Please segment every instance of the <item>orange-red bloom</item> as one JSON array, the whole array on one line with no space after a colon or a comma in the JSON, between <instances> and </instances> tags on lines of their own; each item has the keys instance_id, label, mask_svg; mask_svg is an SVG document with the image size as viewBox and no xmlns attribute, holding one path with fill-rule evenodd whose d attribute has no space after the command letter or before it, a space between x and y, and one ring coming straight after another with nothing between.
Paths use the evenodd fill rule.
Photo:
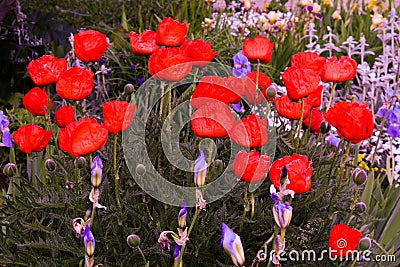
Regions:
<instances>
[{"instance_id":1,"label":"orange-red bloom","mask_svg":"<svg viewBox=\"0 0 400 267\"><path fill-rule=\"evenodd\" d=\"M124 131L128 128L133 118L136 106L128 103L129 102L123 101L114 100L107 102L103 103L102 107L104 120L104 125L110 133L115 134L119 132Z\"/></svg>"},{"instance_id":2,"label":"orange-red bloom","mask_svg":"<svg viewBox=\"0 0 400 267\"><path fill-rule=\"evenodd\" d=\"M185 55L183 51L179 48L164 48L156 51L151 55L148 62L149 73L159 80L176 81L180 81L190 72L192 68L192 64L190 58Z\"/></svg>"},{"instance_id":3,"label":"orange-red bloom","mask_svg":"<svg viewBox=\"0 0 400 267\"><path fill-rule=\"evenodd\" d=\"M43 116L45 115L47 110L48 110L48 96L45 90L46 89L41 89L38 87L36 87L31 89L28 93L26 93L22 100L24 106L32 115L37 116ZM52 107L52 102L50 99L50 110Z\"/></svg>"},{"instance_id":4,"label":"orange-red bloom","mask_svg":"<svg viewBox=\"0 0 400 267\"><path fill-rule=\"evenodd\" d=\"M235 123L232 128L229 132L229 137L235 142L241 146L248 148L260 147L264 145L268 142L267 123L267 119L260 119L258 115L252 114L247 117Z\"/></svg>"},{"instance_id":5,"label":"orange-red bloom","mask_svg":"<svg viewBox=\"0 0 400 267\"><path fill-rule=\"evenodd\" d=\"M270 179L273 184L278 191L281 185L280 181L281 177L282 170L286 165L287 175L290 182L285 188L289 190L293 190L295 194L301 194L306 192L310 190L311 186L312 166L312 162L309 162L307 156L296 154L291 155L293 156L286 156L275 161L271 166L269 174Z\"/></svg>"},{"instance_id":6,"label":"orange-red bloom","mask_svg":"<svg viewBox=\"0 0 400 267\"><path fill-rule=\"evenodd\" d=\"M336 83L347 81L352 79L356 76L357 66L357 62L354 60L346 56L342 56L339 60L334 56L327 61L321 75L322 81L327 82L338 82Z\"/></svg>"},{"instance_id":7,"label":"orange-red bloom","mask_svg":"<svg viewBox=\"0 0 400 267\"><path fill-rule=\"evenodd\" d=\"M68 152L71 156L76 157L87 155L100 149L104 146L108 138L108 132L106 128L102 125L98 123L95 119L91 118L85 118L81 120L69 123L65 128L61 128L59 132L58 140L59 148L65 152Z\"/></svg>"},{"instance_id":8,"label":"orange-red bloom","mask_svg":"<svg viewBox=\"0 0 400 267\"><path fill-rule=\"evenodd\" d=\"M246 98L247 102L250 104L260 104L264 101L266 100L266 92L268 87L272 84L268 76L263 73L259 72L258 79L258 85L259 91L257 92L256 87L256 81L257 72L254 71L249 73L243 78L244 88L245 88L244 93L243 93Z\"/></svg>"},{"instance_id":9,"label":"orange-red bloom","mask_svg":"<svg viewBox=\"0 0 400 267\"><path fill-rule=\"evenodd\" d=\"M74 121L74 110L72 106L63 106L61 107L55 111L55 121L57 125L61 128L66 127L69 123Z\"/></svg>"},{"instance_id":10,"label":"orange-red bloom","mask_svg":"<svg viewBox=\"0 0 400 267\"><path fill-rule=\"evenodd\" d=\"M252 182L256 183L263 179L266 175L269 169L270 163L270 157L267 155L260 155L256 150L252 150L248 153L244 150L240 150L237 154L233 163L232 169L236 176L240 178L243 181L248 182Z\"/></svg>"},{"instance_id":11,"label":"orange-red bloom","mask_svg":"<svg viewBox=\"0 0 400 267\"><path fill-rule=\"evenodd\" d=\"M222 78L218 76L203 76L200 81L193 93L190 101L191 107L198 108L208 103L213 100L217 100L226 104L232 103L236 103L240 101L243 88L243 84L241 79L231 76L226 77Z\"/></svg>"},{"instance_id":12,"label":"orange-red bloom","mask_svg":"<svg viewBox=\"0 0 400 267\"><path fill-rule=\"evenodd\" d=\"M312 70L318 74L319 76L322 72L326 62L326 58L320 56L315 52L300 52L295 54L291 57L291 66L299 68L307 68Z\"/></svg>"},{"instance_id":13,"label":"orange-red bloom","mask_svg":"<svg viewBox=\"0 0 400 267\"><path fill-rule=\"evenodd\" d=\"M181 23L177 20L175 20L169 17L165 17L158 25L156 36L156 41L158 45L171 46L178 46L182 45L186 38L188 30L188 23Z\"/></svg>"},{"instance_id":14,"label":"orange-red bloom","mask_svg":"<svg viewBox=\"0 0 400 267\"><path fill-rule=\"evenodd\" d=\"M323 115L318 109L319 108L313 108L311 111L311 118L308 114L307 118L303 119L302 123L304 127L308 127L310 122L310 131L315 133L319 133L321 124L323 121L324 120Z\"/></svg>"},{"instance_id":15,"label":"orange-red bloom","mask_svg":"<svg viewBox=\"0 0 400 267\"><path fill-rule=\"evenodd\" d=\"M51 131L45 130L39 126L34 124L30 124L19 127L13 135L13 140L18 146L22 152L29 154L33 152L39 152L43 150L47 145L50 140L52 135Z\"/></svg>"},{"instance_id":16,"label":"orange-red bloom","mask_svg":"<svg viewBox=\"0 0 400 267\"><path fill-rule=\"evenodd\" d=\"M254 39L250 38L246 39L243 44L243 48L242 51L243 55L247 57L250 61L255 61L260 60L260 62L266 64L270 61L272 54L274 43L271 43L268 38L262 36L256 35Z\"/></svg>"},{"instance_id":17,"label":"orange-red bloom","mask_svg":"<svg viewBox=\"0 0 400 267\"><path fill-rule=\"evenodd\" d=\"M63 72L67 70L67 63L64 58L58 59L52 54L50 55L45 55L37 59L30 62L27 68L29 75L35 84L40 86L49 84L57 82L60 76Z\"/></svg>"},{"instance_id":18,"label":"orange-red bloom","mask_svg":"<svg viewBox=\"0 0 400 267\"><path fill-rule=\"evenodd\" d=\"M206 138L216 138L223 137L227 136L228 132L232 127L235 122L235 120L231 112L225 104L221 102L217 101L213 101L209 103L202 106L193 113L191 118L191 122L192 130L196 136Z\"/></svg>"},{"instance_id":19,"label":"orange-red bloom","mask_svg":"<svg viewBox=\"0 0 400 267\"><path fill-rule=\"evenodd\" d=\"M287 95L283 95L277 98L276 98L274 102L276 110L277 110L278 114L286 118L294 120L300 120L301 116L301 104L302 103L298 102L291 101ZM303 118L307 118L309 114L311 106L305 101L304 104Z\"/></svg>"},{"instance_id":20,"label":"orange-red bloom","mask_svg":"<svg viewBox=\"0 0 400 267\"><path fill-rule=\"evenodd\" d=\"M74 34L74 48L75 54L78 58L84 62L99 61L105 52L109 45L107 42L107 37L103 34L97 31L93 30L85 30L77 34Z\"/></svg>"},{"instance_id":21,"label":"orange-red bloom","mask_svg":"<svg viewBox=\"0 0 400 267\"><path fill-rule=\"evenodd\" d=\"M327 111L324 116L326 120L333 126L337 129L339 136L343 136L346 140L356 144L370 137L372 134L374 128L373 117L372 111L368 107L366 104L353 103L347 102L338 102Z\"/></svg>"},{"instance_id":22,"label":"orange-red bloom","mask_svg":"<svg viewBox=\"0 0 400 267\"><path fill-rule=\"evenodd\" d=\"M62 98L70 100L81 100L89 96L92 91L94 85L93 81L94 73L89 69L85 69L76 67L72 67L63 74L60 78L56 85L56 91L59 95Z\"/></svg>"},{"instance_id":23,"label":"orange-red bloom","mask_svg":"<svg viewBox=\"0 0 400 267\"><path fill-rule=\"evenodd\" d=\"M134 32L130 32L129 34L130 40L130 44L132 49L132 53L135 55L149 55L153 53L155 51L159 49L159 47L156 43L156 32L150 30L146 30L140 34L138 34Z\"/></svg>"},{"instance_id":24,"label":"orange-red bloom","mask_svg":"<svg viewBox=\"0 0 400 267\"><path fill-rule=\"evenodd\" d=\"M362 234L360 231L353 229L349 226L342 224L337 224L332 227L329 238L328 243L329 252L331 257L340 257L338 258L346 257L347 253L351 254L357 247L360 240Z\"/></svg>"},{"instance_id":25,"label":"orange-red bloom","mask_svg":"<svg viewBox=\"0 0 400 267\"><path fill-rule=\"evenodd\" d=\"M193 65L201 68L207 66L214 58L218 53L213 51L211 45L211 43L200 40L193 40L189 41L185 41L182 45L181 47L185 54L190 58L193 63Z\"/></svg>"},{"instance_id":26,"label":"orange-red bloom","mask_svg":"<svg viewBox=\"0 0 400 267\"><path fill-rule=\"evenodd\" d=\"M311 94L319 88L320 79L319 75L312 70L308 69L293 67L289 67L282 73L282 78L286 87L288 96L292 100L298 100Z\"/></svg>"}]
</instances>

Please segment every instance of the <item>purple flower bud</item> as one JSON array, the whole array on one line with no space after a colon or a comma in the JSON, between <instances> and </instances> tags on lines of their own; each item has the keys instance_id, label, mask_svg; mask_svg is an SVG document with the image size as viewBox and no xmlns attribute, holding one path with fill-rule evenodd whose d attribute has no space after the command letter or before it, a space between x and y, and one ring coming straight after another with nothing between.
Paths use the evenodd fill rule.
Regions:
<instances>
[{"instance_id":1,"label":"purple flower bud","mask_svg":"<svg viewBox=\"0 0 400 267\"><path fill-rule=\"evenodd\" d=\"M186 205L186 201L184 201L180 210L178 217L178 224L180 228L184 229L186 226L187 209Z\"/></svg>"},{"instance_id":2,"label":"purple flower bud","mask_svg":"<svg viewBox=\"0 0 400 267\"><path fill-rule=\"evenodd\" d=\"M281 229L285 229L290 223L292 215L292 208L287 201L283 203L275 203L273 207L273 213L275 221L277 224Z\"/></svg>"},{"instance_id":3,"label":"purple flower bud","mask_svg":"<svg viewBox=\"0 0 400 267\"><path fill-rule=\"evenodd\" d=\"M197 187L200 187L204 185L205 183L207 171L207 167L208 167L206 160L205 162L205 157L203 151L200 151L199 155L195 162L194 163L194 182Z\"/></svg>"},{"instance_id":4,"label":"purple flower bud","mask_svg":"<svg viewBox=\"0 0 400 267\"><path fill-rule=\"evenodd\" d=\"M245 261L245 258L243 248L240 237L235 233L224 223L222 223L222 236L220 244L228 254L231 258L235 266L243 266Z\"/></svg>"},{"instance_id":5,"label":"purple flower bud","mask_svg":"<svg viewBox=\"0 0 400 267\"><path fill-rule=\"evenodd\" d=\"M84 234L83 234L85 249L88 256L92 256L94 254L95 246L95 240L93 235L90 229L90 227L88 223L87 223L85 227Z\"/></svg>"},{"instance_id":6,"label":"purple flower bud","mask_svg":"<svg viewBox=\"0 0 400 267\"><path fill-rule=\"evenodd\" d=\"M98 188L102 180L102 171L103 165L101 160L99 156L96 156L93 160L91 168L91 180L93 187Z\"/></svg>"}]
</instances>

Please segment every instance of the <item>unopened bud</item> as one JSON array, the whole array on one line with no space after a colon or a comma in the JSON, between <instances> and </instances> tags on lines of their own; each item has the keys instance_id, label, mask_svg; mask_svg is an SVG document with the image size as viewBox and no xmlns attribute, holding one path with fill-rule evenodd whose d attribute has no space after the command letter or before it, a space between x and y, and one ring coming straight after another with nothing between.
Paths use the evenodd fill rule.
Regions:
<instances>
[{"instance_id":1,"label":"unopened bud","mask_svg":"<svg viewBox=\"0 0 400 267\"><path fill-rule=\"evenodd\" d=\"M45 167L47 171L52 173L53 172L54 172L56 168L56 164L54 160L50 159L47 159L45 162Z\"/></svg>"},{"instance_id":2,"label":"unopened bud","mask_svg":"<svg viewBox=\"0 0 400 267\"><path fill-rule=\"evenodd\" d=\"M364 184L368 177L366 172L364 170L357 168L356 168L353 173L353 181L354 181L356 185L360 185Z\"/></svg>"},{"instance_id":3,"label":"unopened bud","mask_svg":"<svg viewBox=\"0 0 400 267\"><path fill-rule=\"evenodd\" d=\"M126 94L131 94L133 93L135 89L133 84L129 83L124 86L124 90Z\"/></svg>"},{"instance_id":4,"label":"unopened bud","mask_svg":"<svg viewBox=\"0 0 400 267\"><path fill-rule=\"evenodd\" d=\"M266 89L266 96L268 100L271 100L275 98L276 94L276 86L274 85L272 85Z\"/></svg>"},{"instance_id":5,"label":"unopened bud","mask_svg":"<svg viewBox=\"0 0 400 267\"><path fill-rule=\"evenodd\" d=\"M138 176L143 176L146 172L146 167L142 164L138 164L136 167L136 174L140 175Z\"/></svg>"},{"instance_id":6,"label":"unopened bud","mask_svg":"<svg viewBox=\"0 0 400 267\"><path fill-rule=\"evenodd\" d=\"M17 171L17 169L16 165L12 163L9 163L5 165L3 169L3 173L6 174L6 175L11 177L15 175Z\"/></svg>"},{"instance_id":7,"label":"unopened bud","mask_svg":"<svg viewBox=\"0 0 400 267\"><path fill-rule=\"evenodd\" d=\"M131 248L135 248L139 246L141 241L139 236L135 234L132 234L127 237L127 243Z\"/></svg>"},{"instance_id":8,"label":"unopened bud","mask_svg":"<svg viewBox=\"0 0 400 267\"><path fill-rule=\"evenodd\" d=\"M361 251L363 251L368 250L371 246L371 239L367 237L362 238L359 242L359 247Z\"/></svg>"},{"instance_id":9,"label":"unopened bud","mask_svg":"<svg viewBox=\"0 0 400 267\"><path fill-rule=\"evenodd\" d=\"M331 127L331 126L328 122L323 121L323 123L322 121L320 127L320 131L323 135L324 134L328 133Z\"/></svg>"},{"instance_id":10,"label":"unopened bud","mask_svg":"<svg viewBox=\"0 0 400 267\"><path fill-rule=\"evenodd\" d=\"M91 182L94 188L98 188L102 181L102 169L103 167L102 162L99 156L96 156L93 160L91 170Z\"/></svg>"},{"instance_id":11,"label":"unopened bud","mask_svg":"<svg viewBox=\"0 0 400 267\"><path fill-rule=\"evenodd\" d=\"M360 213L364 213L366 211L367 207L365 203L363 202L357 202L355 205L355 210Z\"/></svg>"},{"instance_id":12,"label":"unopened bud","mask_svg":"<svg viewBox=\"0 0 400 267\"><path fill-rule=\"evenodd\" d=\"M80 157L76 159L75 160L75 165L80 169L81 169L86 166L86 159L84 157Z\"/></svg>"}]
</instances>

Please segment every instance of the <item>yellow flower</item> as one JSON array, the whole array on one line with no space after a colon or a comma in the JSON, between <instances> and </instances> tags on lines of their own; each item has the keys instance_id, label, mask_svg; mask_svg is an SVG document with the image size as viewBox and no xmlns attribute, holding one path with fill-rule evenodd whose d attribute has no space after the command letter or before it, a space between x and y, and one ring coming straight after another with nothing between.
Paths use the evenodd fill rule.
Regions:
<instances>
[{"instance_id":1,"label":"yellow flower","mask_svg":"<svg viewBox=\"0 0 400 267\"><path fill-rule=\"evenodd\" d=\"M336 20L340 20L341 18L340 13L337 11L336 11L332 14L331 18L332 16L332 19L336 21Z\"/></svg>"},{"instance_id":2,"label":"yellow flower","mask_svg":"<svg viewBox=\"0 0 400 267\"><path fill-rule=\"evenodd\" d=\"M275 22L277 19L277 13L274 11L270 11L267 15L269 20L271 24L275 23Z\"/></svg>"},{"instance_id":3,"label":"yellow flower","mask_svg":"<svg viewBox=\"0 0 400 267\"><path fill-rule=\"evenodd\" d=\"M376 13L375 12L372 16L371 14L372 20L371 30L373 30L377 28L382 26L383 24L383 18L382 14Z\"/></svg>"},{"instance_id":4,"label":"yellow flower","mask_svg":"<svg viewBox=\"0 0 400 267\"><path fill-rule=\"evenodd\" d=\"M321 3L325 6L330 6L331 5L331 1L329 0L323 0L323 3Z\"/></svg>"}]
</instances>

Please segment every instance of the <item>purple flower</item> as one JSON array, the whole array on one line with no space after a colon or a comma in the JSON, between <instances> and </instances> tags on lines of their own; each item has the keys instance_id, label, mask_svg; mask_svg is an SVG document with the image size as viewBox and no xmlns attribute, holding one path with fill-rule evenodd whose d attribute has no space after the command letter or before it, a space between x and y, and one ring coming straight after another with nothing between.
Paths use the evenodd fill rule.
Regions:
<instances>
[{"instance_id":1,"label":"purple flower","mask_svg":"<svg viewBox=\"0 0 400 267\"><path fill-rule=\"evenodd\" d=\"M400 125L398 123L394 123L390 125L387 128L387 132L391 137L395 138L400 136Z\"/></svg>"},{"instance_id":2,"label":"purple flower","mask_svg":"<svg viewBox=\"0 0 400 267\"><path fill-rule=\"evenodd\" d=\"M240 78L242 78L251 72L251 65L247 57L242 54L242 50L241 49L238 53L233 56L233 60L234 64L232 71L233 76Z\"/></svg>"},{"instance_id":3,"label":"purple flower","mask_svg":"<svg viewBox=\"0 0 400 267\"><path fill-rule=\"evenodd\" d=\"M90 232L90 228L89 224L86 224L85 230L83 235L85 248L86 252L89 256L92 256L94 254L95 246L95 240L93 235L91 231Z\"/></svg>"},{"instance_id":4,"label":"purple flower","mask_svg":"<svg viewBox=\"0 0 400 267\"><path fill-rule=\"evenodd\" d=\"M243 248L240 237L235 233L224 223L222 223L222 237L220 242L220 246L224 248L224 250L228 253L232 260L235 266L243 266L245 262L245 258Z\"/></svg>"},{"instance_id":5,"label":"purple flower","mask_svg":"<svg viewBox=\"0 0 400 267\"><path fill-rule=\"evenodd\" d=\"M178 217L178 223L179 227L183 229L186 225L187 209L186 205L186 201L184 201L180 210Z\"/></svg>"},{"instance_id":6,"label":"purple flower","mask_svg":"<svg viewBox=\"0 0 400 267\"><path fill-rule=\"evenodd\" d=\"M241 104L240 101L237 103L232 104L232 108L238 113L242 113L244 112L244 108Z\"/></svg>"},{"instance_id":7,"label":"purple flower","mask_svg":"<svg viewBox=\"0 0 400 267\"><path fill-rule=\"evenodd\" d=\"M176 243L174 247L174 252L173 256L175 260L179 259L180 255L180 250L178 245Z\"/></svg>"},{"instance_id":8,"label":"purple flower","mask_svg":"<svg viewBox=\"0 0 400 267\"><path fill-rule=\"evenodd\" d=\"M203 151L200 151L198 158L195 160L194 165L194 181L196 186L199 187L203 186L205 183L206 175L208 166L206 160L205 162L205 157Z\"/></svg>"},{"instance_id":9,"label":"purple flower","mask_svg":"<svg viewBox=\"0 0 400 267\"><path fill-rule=\"evenodd\" d=\"M12 139L9 130L8 125L9 127L9 122L6 116L4 115L2 110L0 110L0 129L2 133L2 140L0 144L0 146L12 147Z\"/></svg>"},{"instance_id":10,"label":"purple flower","mask_svg":"<svg viewBox=\"0 0 400 267\"><path fill-rule=\"evenodd\" d=\"M99 156L96 156L93 160L91 168L91 180L93 187L97 188L100 184L102 180L102 171L103 165L101 160Z\"/></svg>"},{"instance_id":11,"label":"purple flower","mask_svg":"<svg viewBox=\"0 0 400 267\"><path fill-rule=\"evenodd\" d=\"M340 140L340 138L336 135L332 133L326 137L326 141L333 146L334 146L338 147Z\"/></svg>"},{"instance_id":12,"label":"purple flower","mask_svg":"<svg viewBox=\"0 0 400 267\"><path fill-rule=\"evenodd\" d=\"M275 203L273 207L273 213L275 221L277 224L281 229L285 229L290 223L292 215L292 208L287 201L283 202L283 203L274 201L276 202Z\"/></svg>"},{"instance_id":13,"label":"purple flower","mask_svg":"<svg viewBox=\"0 0 400 267\"><path fill-rule=\"evenodd\" d=\"M138 85L142 85L144 83L145 79L141 77L137 79L137 82L140 84Z\"/></svg>"}]
</instances>

